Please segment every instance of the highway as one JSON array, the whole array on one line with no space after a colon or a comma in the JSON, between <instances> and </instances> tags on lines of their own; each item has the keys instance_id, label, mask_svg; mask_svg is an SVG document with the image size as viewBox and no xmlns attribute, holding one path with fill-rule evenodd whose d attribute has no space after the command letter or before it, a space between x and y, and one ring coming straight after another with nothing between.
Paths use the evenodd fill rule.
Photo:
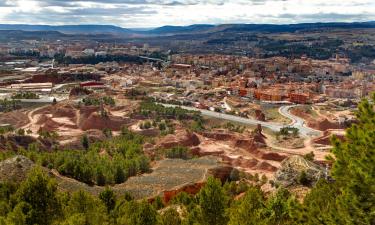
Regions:
<instances>
[{"instance_id":1,"label":"highway","mask_svg":"<svg viewBox=\"0 0 375 225\"><path fill-rule=\"evenodd\" d=\"M279 130L286 126L278 123L260 121L258 120L240 117L238 116L221 113L192 107L172 105L168 104L162 104L163 106L168 107L180 107L187 110L196 111L200 111L202 115L210 117L240 123L246 125L255 125L261 124L262 127L265 127L275 132L281 131ZM304 120L289 113L289 109L296 106L282 106L279 110L282 115L290 118L293 122L288 126L298 128L301 135L306 137L313 136L320 136L321 132L304 126Z\"/></svg>"}]
</instances>

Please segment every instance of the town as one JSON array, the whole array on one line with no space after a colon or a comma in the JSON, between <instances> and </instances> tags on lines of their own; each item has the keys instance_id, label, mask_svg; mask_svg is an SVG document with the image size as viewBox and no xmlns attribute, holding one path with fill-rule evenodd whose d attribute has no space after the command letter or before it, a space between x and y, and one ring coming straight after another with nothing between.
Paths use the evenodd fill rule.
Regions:
<instances>
[{"instance_id":1,"label":"town","mask_svg":"<svg viewBox=\"0 0 375 225\"><path fill-rule=\"evenodd\" d=\"M69 192L83 190L97 197L109 186L117 196L128 195L137 200L146 199L151 203L161 201L165 207L183 193L194 195L200 192L205 183L213 176L224 182L233 182L235 189L232 195L239 196L244 193L241 188L255 185L269 196L281 187L286 188L301 202L320 179L331 180L333 139L344 142L346 130L358 122L358 107L375 92L375 58L367 57L356 60L342 49L327 57L316 57L306 54L289 55L277 54L266 57L266 51L261 54L230 54L219 52L193 52L171 49L149 37L140 37L135 41L113 41L113 37L101 41L94 39L70 36L59 39L28 36L26 30L24 35L17 36L11 40L0 42L0 146L1 158L6 160L0 163L0 180L26 179L27 171L36 165L43 167L57 183L58 189Z\"/></svg>"}]
</instances>

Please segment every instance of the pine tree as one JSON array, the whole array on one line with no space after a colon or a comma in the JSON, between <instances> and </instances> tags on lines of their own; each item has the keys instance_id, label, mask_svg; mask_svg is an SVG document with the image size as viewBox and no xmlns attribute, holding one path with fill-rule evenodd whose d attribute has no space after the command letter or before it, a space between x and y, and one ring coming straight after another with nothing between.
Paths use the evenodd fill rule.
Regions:
<instances>
[{"instance_id":1,"label":"pine tree","mask_svg":"<svg viewBox=\"0 0 375 225\"><path fill-rule=\"evenodd\" d=\"M336 200L338 213L337 217L341 224L375 224L375 148L375 93L372 98L372 104L369 100L364 100L359 104L357 115L358 123L353 125L347 131L345 142L337 139L333 139L334 146L333 151L335 161L333 165L332 175L340 189L341 193Z\"/></svg>"},{"instance_id":2,"label":"pine tree","mask_svg":"<svg viewBox=\"0 0 375 225\"><path fill-rule=\"evenodd\" d=\"M82 138L82 145L86 151L87 149L88 151L89 145L89 140L87 136L88 135L84 135Z\"/></svg>"},{"instance_id":3,"label":"pine tree","mask_svg":"<svg viewBox=\"0 0 375 225\"><path fill-rule=\"evenodd\" d=\"M230 218L229 225L256 225L260 223L263 219L261 216L261 212L265 209L265 200L262 191L257 187L250 187L246 194L239 204L231 208L230 213Z\"/></svg>"},{"instance_id":4,"label":"pine tree","mask_svg":"<svg viewBox=\"0 0 375 225\"><path fill-rule=\"evenodd\" d=\"M30 210L26 216L26 224L37 224L41 225L46 224L50 224L60 213L60 206L56 194L57 190L57 186L55 182L48 177L40 168L35 168L37 169L32 170L28 177L26 181L23 182L17 191L15 195L18 202L23 202L27 204L30 208Z\"/></svg>"},{"instance_id":5,"label":"pine tree","mask_svg":"<svg viewBox=\"0 0 375 225\"><path fill-rule=\"evenodd\" d=\"M99 194L99 199L106 205L107 211L108 212L112 211L114 209L116 202L116 196L114 192L111 189L107 188L104 191Z\"/></svg>"},{"instance_id":6,"label":"pine tree","mask_svg":"<svg viewBox=\"0 0 375 225\"><path fill-rule=\"evenodd\" d=\"M212 177L209 177L205 186L201 190L198 195L199 203L202 211L202 215L204 223L211 225L222 225L227 223L227 219L225 213L226 208L227 210L228 202L228 198L223 188L222 188L220 180L218 180Z\"/></svg>"}]
</instances>

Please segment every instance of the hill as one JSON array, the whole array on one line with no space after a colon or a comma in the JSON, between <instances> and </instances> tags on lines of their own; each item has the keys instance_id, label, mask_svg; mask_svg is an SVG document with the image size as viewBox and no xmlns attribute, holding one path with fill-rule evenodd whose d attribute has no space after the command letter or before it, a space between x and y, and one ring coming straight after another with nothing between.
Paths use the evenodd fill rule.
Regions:
<instances>
[{"instance_id":1,"label":"hill","mask_svg":"<svg viewBox=\"0 0 375 225\"><path fill-rule=\"evenodd\" d=\"M66 34L101 34L105 33L122 34L132 33L133 32L128 29L122 28L117 26L107 25L65 25L59 26L39 25L17 24L0 24L0 30L11 30L34 31L45 31L52 32L50 31L60 32Z\"/></svg>"},{"instance_id":2,"label":"hill","mask_svg":"<svg viewBox=\"0 0 375 225\"><path fill-rule=\"evenodd\" d=\"M50 31L60 32L66 34L111 34L157 36L189 34L209 33L226 32L270 32L274 33L279 32L285 32L308 31L320 29L352 29L363 28L361 29L375 28L375 22L357 22L353 23L313 23L291 24L284 24L280 25L272 24L222 24L218 25L202 24L197 24L186 26L164 26L149 30L129 29L111 25L63 25L59 26L41 25L17 24L0 24L0 30L11 30L34 31L45 31L52 32Z\"/></svg>"}]
</instances>

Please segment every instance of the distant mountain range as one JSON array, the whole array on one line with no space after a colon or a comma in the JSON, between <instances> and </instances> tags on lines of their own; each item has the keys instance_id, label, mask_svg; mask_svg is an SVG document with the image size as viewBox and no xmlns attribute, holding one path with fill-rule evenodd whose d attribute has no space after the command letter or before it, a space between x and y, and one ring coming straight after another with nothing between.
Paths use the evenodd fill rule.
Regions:
<instances>
[{"instance_id":1,"label":"distant mountain range","mask_svg":"<svg viewBox=\"0 0 375 225\"><path fill-rule=\"evenodd\" d=\"M14 24L0 24L0 30L42 31L55 31L67 34L106 34L125 35L158 36L203 33L228 32L292 32L319 29L340 29L375 28L375 22L358 22L354 23L314 23L292 24L283 25L265 24L227 24L219 25L199 24L187 26L165 26L153 29L131 29L108 25L64 25L60 26L40 25Z\"/></svg>"}]
</instances>

